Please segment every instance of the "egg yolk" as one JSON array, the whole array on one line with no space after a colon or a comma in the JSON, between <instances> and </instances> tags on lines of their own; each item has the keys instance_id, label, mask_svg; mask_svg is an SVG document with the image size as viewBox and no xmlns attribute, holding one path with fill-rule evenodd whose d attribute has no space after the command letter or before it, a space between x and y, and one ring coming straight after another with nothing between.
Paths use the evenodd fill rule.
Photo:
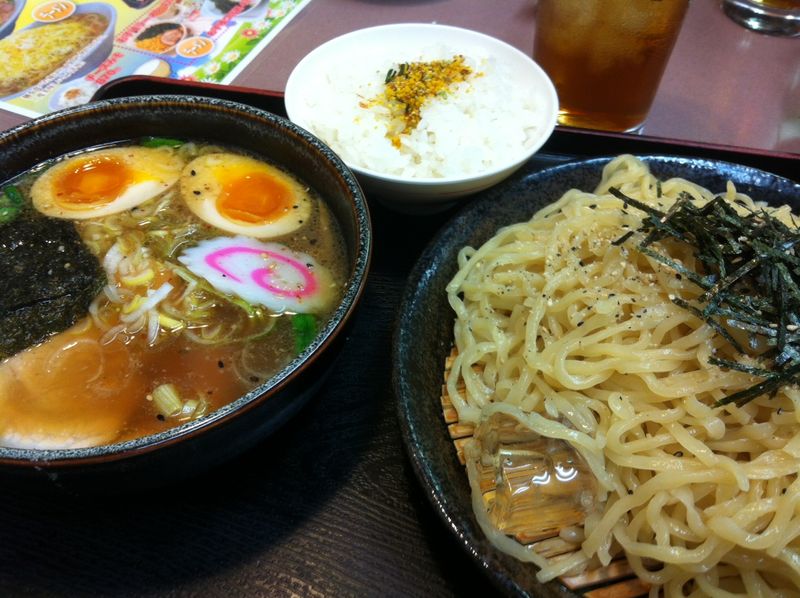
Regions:
<instances>
[{"instance_id":1,"label":"egg yolk","mask_svg":"<svg viewBox=\"0 0 800 598\"><path fill-rule=\"evenodd\" d=\"M56 195L71 204L89 204L93 205L109 203L121 195L123 191L135 181L135 176L133 170L115 158L102 156L79 162L56 181Z\"/></svg>"},{"instance_id":2,"label":"egg yolk","mask_svg":"<svg viewBox=\"0 0 800 598\"><path fill-rule=\"evenodd\" d=\"M270 174L265 172L250 172L224 177L221 182L221 191L216 203L218 212L228 219L253 224L268 223L281 217L290 209L294 198L292 191L286 184Z\"/></svg>"}]
</instances>

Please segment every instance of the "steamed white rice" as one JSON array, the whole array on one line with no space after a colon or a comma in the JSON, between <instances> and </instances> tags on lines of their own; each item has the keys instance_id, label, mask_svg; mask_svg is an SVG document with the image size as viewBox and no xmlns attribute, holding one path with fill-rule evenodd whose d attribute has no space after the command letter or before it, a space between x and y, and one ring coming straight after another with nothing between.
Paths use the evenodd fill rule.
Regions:
<instances>
[{"instance_id":1,"label":"steamed white rice","mask_svg":"<svg viewBox=\"0 0 800 598\"><path fill-rule=\"evenodd\" d=\"M535 141L537 131L542 125L542 109L533 90L521 87L512 79L504 66L488 56L473 56L439 46L426 49L415 56L376 60L366 56L361 64L348 64L326 75L318 92L307 98L309 119L306 126L336 151L348 165L385 174L416 178L447 178L475 175L496 169L524 156ZM408 134L401 135L401 148L394 147L387 135L390 117L387 107L369 101L383 93L386 72L401 62L425 62L435 60L449 60L459 53L464 54L466 64L477 74L458 84L443 98L433 98L422 106L420 123Z\"/></svg>"}]
</instances>

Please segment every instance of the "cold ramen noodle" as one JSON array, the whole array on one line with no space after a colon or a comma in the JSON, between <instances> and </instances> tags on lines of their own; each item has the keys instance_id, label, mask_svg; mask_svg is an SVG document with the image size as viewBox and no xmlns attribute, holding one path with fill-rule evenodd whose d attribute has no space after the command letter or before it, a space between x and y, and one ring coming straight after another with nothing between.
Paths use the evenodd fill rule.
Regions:
<instances>
[{"instance_id":1,"label":"cold ramen noodle","mask_svg":"<svg viewBox=\"0 0 800 598\"><path fill-rule=\"evenodd\" d=\"M175 140L149 138L135 144L98 149L54 160L4 185L0 201L0 267L5 278L0 303L0 446L40 448L88 447L138 437L202 417L268 380L308 345L340 301L347 272L345 250L338 226L321 197L290 173L260 159L225 148Z\"/></svg>"},{"instance_id":2,"label":"cold ramen noodle","mask_svg":"<svg viewBox=\"0 0 800 598\"><path fill-rule=\"evenodd\" d=\"M462 425L475 427L463 450L476 514L482 529L499 549L539 566L539 580L573 576L623 557L655 596L795 596L800 585L800 479L800 391L798 387L798 261L794 250L800 235L789 209L759 206L730 185L717 196L685 179L656 180L644 164L627 155L609 162L594 193L572 189L525 222L505 227L480 248L463 248L458 257L459 270L446 290L455 315L455 353L445 387Z\"/></svg>"}]
</instances>

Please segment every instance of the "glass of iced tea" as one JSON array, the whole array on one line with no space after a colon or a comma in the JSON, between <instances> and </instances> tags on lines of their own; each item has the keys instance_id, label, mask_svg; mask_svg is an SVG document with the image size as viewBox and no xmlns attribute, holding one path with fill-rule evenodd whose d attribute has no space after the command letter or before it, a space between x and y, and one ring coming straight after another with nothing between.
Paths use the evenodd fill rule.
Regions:
<instances>
[{"instance_id":1,"label":"glass of iced tea","mask_svg":"<svg viewBox=\"0 0 800 598\"><path fill-rule=\"evenodd\" d=\"M722 0L721 4L724 12L734 21L750 29L766 34L792 36L800 36L800 0Z\"/></svg>"},{"instance_id":2,"label":"glass of iced tea","mask_svg":"<svg viewBox=\"0 0 800 598\"><path fill-rule=\"evenodd\" d=\"M641 129L650 108L682 23L689 0L538 0L533 57L553 80L559 95L559 124L612 131L635 131Z\"/></svg>"}]
</instances>

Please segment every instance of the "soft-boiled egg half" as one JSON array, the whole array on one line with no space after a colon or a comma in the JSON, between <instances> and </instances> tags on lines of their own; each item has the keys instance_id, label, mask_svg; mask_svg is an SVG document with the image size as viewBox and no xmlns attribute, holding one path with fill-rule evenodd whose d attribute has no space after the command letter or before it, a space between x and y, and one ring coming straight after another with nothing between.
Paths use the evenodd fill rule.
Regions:
<instances>
[{"instance_id":1,"label":"soft-boiled egg half","mask_svg":"<svg viewBox=\"0 0 800 598\"><path fill-rule=\"evenodd\" d=\"M107 148L81 154L60 161L45 171L34 183L31 189L32 203L37 210L49 216L70 219L83 219L108 215L132 208L164 192L177 182L185 162L173 149L168 147L153 148L132 146Z\"/></svg>"},{"instance_id":2,"label":"soft-boiled egg half","mask_svg":"<svg viewBox=\"0 0 800 598\"><path fill-rule=\"evenodd\" d=\"M290 176L273 166L254 158L230 153L211 153L199 157L187 164L181 176L181 192L186 204L194 214L209 224L231 233L258 238L269 238L284 235L301 227L309 218L311 211L311 200L308 190Z\"/></svg>"}]
</instances>

